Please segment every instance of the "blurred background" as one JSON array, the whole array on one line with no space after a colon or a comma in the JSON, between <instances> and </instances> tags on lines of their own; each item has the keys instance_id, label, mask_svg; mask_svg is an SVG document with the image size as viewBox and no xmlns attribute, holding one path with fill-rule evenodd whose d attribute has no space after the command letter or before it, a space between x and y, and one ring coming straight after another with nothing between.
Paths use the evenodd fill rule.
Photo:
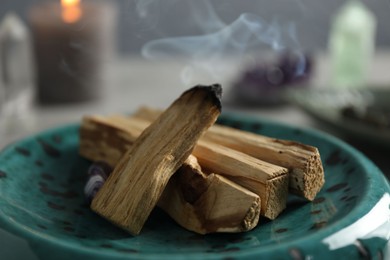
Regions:
<instances>
[{"instance_id":1,"label":"blurred background","mask_svg":"<svg viewBox=\"0 0 390 260\"><path fill-rule=\"evenodd\" d=\"M207 30L196 22L196 16L206 16L210 12L214 12L218 19L226 24L230 24L238 18L242 13L250 13L258 15L266 23L284 27L291 22L296 28L296 37L302 47L307 50L314 51L327 49L328 36L333 14L347 1L330 0L326 1L313 0L276 0L272 1L262 0L253 1L249 0L236 1L232 0L193 1L187 0L150 0L146 1L138 0L109 0L117 4L118 10L117 36L118 50L121 54L139 54L145 43L158 38L197 35L202 34ZM390 46L390 34L388 30L390 2L382 0L363 1L367 7L375 14L377 21L377 39L376 43L378 48L385 48ZM16 1L4 0L0 7L0 17L11 11L19 15L22 19L26 21L29 9L38 3L45 2L41 0L20 0ZM208 31L216 30L216 20L204 21L209 26Z\"/></svg>"}]
</instances>

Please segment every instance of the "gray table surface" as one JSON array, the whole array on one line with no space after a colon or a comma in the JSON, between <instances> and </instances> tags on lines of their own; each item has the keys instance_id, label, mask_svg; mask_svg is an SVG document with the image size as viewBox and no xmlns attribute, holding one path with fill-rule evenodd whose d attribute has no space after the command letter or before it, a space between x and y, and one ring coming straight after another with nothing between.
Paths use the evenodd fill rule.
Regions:
<instances>
[{"instance_id":1,"label":"gray table surface","mask_svg":"<svg viewBox=\"0 0 390 260\"><path fill-rule=\"evenodd\" d=\"M107 64L108 68L107 79L104 91L104 98L93 102L69 105L43 106L36 105L31 108L22 122L13 122L13 126L2 134L0 141L0 149L11 142L46 129L69 123L79 122L82 116L86 114L95 114L124 113L133 111L141 105L148 105L159 108L165 108L179 95L190 86L200 83L207 84L217 82L221 83L228 98L229 96L231 83L245 65L238 59L229 59L225 62L218 61L214 64L205 65L198 62L190 62L182 60L148 61L138 57L123 57ZM265 118L284 123L329 132L341 138L346 138L318 123L298 108L288 105L270 108L264 108L254 107L248 108L226 105L223 111L231 111L260 118ZM37 259L30 249L26 241L0 229L0 258L6 260L27 259ZM378 54L369 75L370 82L379 84L390 82L390 74L385 71L390 67L390 56L384 51ZM386 152L355 141L344 139L362 151L378 165L386 175L390 177L390 166L386 157ZM315 77L313 81L314 85L326 87L329 76L327 61L322 54L317 61ZM204 69L218 68L210 74Z\"/></svg>"}]
</instances>

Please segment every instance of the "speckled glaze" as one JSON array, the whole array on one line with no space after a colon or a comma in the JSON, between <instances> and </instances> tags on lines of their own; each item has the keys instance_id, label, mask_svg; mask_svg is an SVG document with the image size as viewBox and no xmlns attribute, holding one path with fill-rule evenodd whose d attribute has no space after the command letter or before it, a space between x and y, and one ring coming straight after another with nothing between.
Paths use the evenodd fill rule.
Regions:
<instances>
[{"instance_id":1,"label":"speckled glaze","mask_svg":"<svg viewBox=\"0 0 390 260\"><path fill-rule=\"evenodd\" d=\"M219 118L219 123L246 130L275 137L300 141L318 147L324 164L326 179L326 184L313 202L307 202L294 196L290 196L287 208L275 221L260 219L260 225L250 232L239 234L222 234L198 235L181 228L159 209L155 209L139 236L134 237L112 225L89 210L83 195L83 189L87 176L86 172L90 163L78 155L78 125L72 125L48 131L13 144L0 153L0 223L1 227L28 240L32 248L41 259L225 259L384 259L388 257L386 250L390 232L389 213L390 199L388 182L376 166L354 149L333 137L316 132L282 125L264 120L256 120L241 115L225 114Z\"/></svg>"}]
</instances>

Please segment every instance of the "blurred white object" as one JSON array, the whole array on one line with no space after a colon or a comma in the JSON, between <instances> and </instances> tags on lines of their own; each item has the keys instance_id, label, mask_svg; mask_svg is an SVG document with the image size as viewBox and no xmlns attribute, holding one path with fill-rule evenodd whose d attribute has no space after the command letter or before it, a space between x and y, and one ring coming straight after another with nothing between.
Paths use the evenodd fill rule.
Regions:
<instances>
[{"instance_id":1,"label":"blurred white object","mask_svg":"<svg viewBox=\"0 0 390 260\"><path fill-rule=\"evenodd\" d=\"M331 85L338 87L363 87L366 83L369 69L375 49L376 19L373 13L359 0L348 0L336 14L333 20L329 38L329 48L331 59L331 68L332 72L331 79Z\"/></svg>"},{"instance_id":2,"label":"blurred white object","mask_svg":"<svg viewBox=\"0 0 390 260\"><path fill-rule=\"evenodd\" d=\"M33 95L33 67L30 35L27 29L21 20L14 14L10 13L5 16L0 25L0 122L1 132L8 132L21 131L32 122L31 111Z\"/></svg>"}]
</instances>

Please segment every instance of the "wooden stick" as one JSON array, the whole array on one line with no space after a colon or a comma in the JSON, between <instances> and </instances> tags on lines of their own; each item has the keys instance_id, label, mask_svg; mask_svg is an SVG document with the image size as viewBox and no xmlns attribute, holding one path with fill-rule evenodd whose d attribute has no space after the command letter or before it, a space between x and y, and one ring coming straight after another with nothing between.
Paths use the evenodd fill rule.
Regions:
<instances>
[{"instance_id":1,"label":"wooden stick","mask_svg":"<svg viewBox=\"0 0 390 260\"><path fill-rule=\"evenodd\" d=\"M218 232L241 232L253 229L258 224L261 205L260 197L244 188L217 174L211 174L207 175L202 172L194 156L190 156L176 174L171 178L157 205L166 212L180 225L192 231L202 234Z\"/></svg>"},{"instance_id":2,"label":"wooden stick","mask_svg":"<svg viewBox=\"0 0 390 260\"><path fill-rule=\"evenodd\" d=\"M208 87L195 87L185 92L146 129L142 133L135 141L133 145L122 157L105 183L92 201L91 209L105 218L134 235L139 234L147 218L159 199L172 174L179 168L188 157L200 136L215 122L221 110L220 100L221 88L218 84Z\"/></svg>"},{"instance_id":3,"label":"wooden stick","mask_svg":"<svg viewBox=\"0 0 390 260\"><path fill-rule=\"evenodd\" d=\"M79 154L88 159L94 161L104 161L114 168L126 151L130 149L135 141L149 124L150 123L143 120L138 120L139 122L134 124L137 120L131 122L122 116L103 116L95 115L93 116L87 116L83 117L79 133L80 138L79 143ZM141 125L143 128L139 129Z\"/></svg>"},{"instance_id":4,"label":"wooden stick","mask_svg":"<svg viewBox=\"0 0 390 260\"><path fill-rule=\"evenodd\" d=\"M261 215L273 220L285 209L288 195L288 180L287 169L282 167L265 162L243 153L217 144L203 141L199 141L193 151L193 153L198 159L201 166L222 175L242 186L259 195L261 199Z\"/></svg>"},{"instance_id":5,"label":"wooden stick","mask_svg":"<svg viewBox=\"0 0 390 260\"><path fill-rule=\"evenodd\" d=\"M286 206L288 192L288 180L287 169L260 160L232 149L228 148L209 142L199 141L193 151L193 155L198 158L202 166L207 168L213 172L224 176L234 181L242 186L259 195L261 199L261 215L274 220L282 211ZM118 115L109 117L97 117L85 120L82 128L80 146L80 152L84 157L92 159L115 163L118 157L124 149L123 148L127 141L133 142L137 136L150 122L134 118ZM99 125L99 121L105 121L104 125L95 127L98 128L98 136L94 133L88 133L88 125L91 124ZM119 131L122 132L117 140L106 140L103 136L111 137ZM95 138L87 138L91 136Z\"/></svg>"},{"instance_id":6,"label":"wooden stick","mask_svg":"<svg viewBox=\"0 0 390 260\"><path fill-rule=\"evenodd\" d=\"M324 176L324 172L319 152L317 148L312 146L302 144L297 142L272 138L243 131L227 127L217 125L206 134L205 139L235 149L237 149L245 153L268 162L285 167L290 169L289 188L291 192L312 201L320 190L325 182Z\"/></svg>"},{"instance_id":7,"label":"wooden stick","mask_svg":"<svg viewBox=\"0 0 390 260\"><path fill-rule=\"evenodd\" d=\"M205 134L201 140L208 140L242 152L257 158L289 169L290 170L289 179L289 190L293 193L312 201L320 190L325 182L324 176L324 172L319 152L317 148L312 146L303 144L298 142L273 138L219 125L213 125ZM152 122L161 112L161 110L145 107L141 107L133 116Z\"/></svg>"},{"instance_id":8,"label":"wooden stick","mask_svg":"<svg viewBox=\"0 0 390 260\"><path fill-rule=\"evenodd\" d=\"M172 176L157 204L180 225L189 230L202 234L217 232L241 232L251 230L256 226L259 220L261 205L260 197L253 193L217 174L204 174L195 157L190 155L177 172ZM143 130L138 127L150 123L141 120L137 123L137 119L130 121L124 116L90 116L84 117L80 129L80 144L79 151L82 156L92 161L104 161L114 168L120 158L131 146ZM230 203L225 203L227 198Z\"/></svg>"}]
</instances>

